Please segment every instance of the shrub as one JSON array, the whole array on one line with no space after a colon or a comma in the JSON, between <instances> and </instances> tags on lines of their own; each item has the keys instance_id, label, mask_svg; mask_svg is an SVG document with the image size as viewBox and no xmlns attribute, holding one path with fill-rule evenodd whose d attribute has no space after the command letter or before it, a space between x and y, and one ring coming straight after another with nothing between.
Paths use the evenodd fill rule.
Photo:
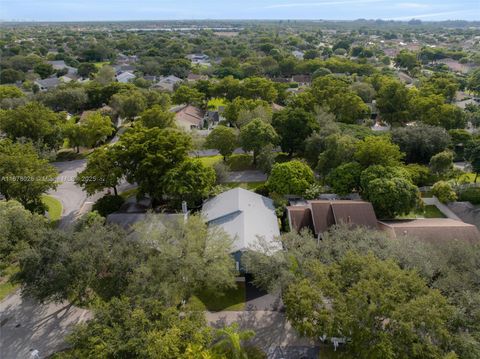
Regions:
<instances>
[{"instance_id":1,"label":"shrub","mask_svg":"<svg viewBox=\"0 0 480 359\"><path fill-rule=\"evenodd\" d=\"M447 182L443 181L439 181L434 184L431 191L434 196L437 197L440 202L445 203L455 201L457 198L457 196L451 185Z\"/></svg>"},{"instance_id":2,"label":"shrub","mask_svg":"<svg viewBox=\"0 0 480 359\"><path fill-rule=\"evenodd\" d=\"M92 210L97 211L101 216L105 217L109 214L118 211L124 202L124 200L121 196L109 195L108 194L101 198L93 205Z\"/></svg>"},{"instance_id":3,"label":"shrub","mask_svg":"<svg viewBox=\"0 0 480 359\"><path fill-rule=\"evenodd\" d=\"M470 202L475 205L480 204L480 188L472 187L461 191L459 197L459 201L466 201Z\"/></svg>"}]
</instances>

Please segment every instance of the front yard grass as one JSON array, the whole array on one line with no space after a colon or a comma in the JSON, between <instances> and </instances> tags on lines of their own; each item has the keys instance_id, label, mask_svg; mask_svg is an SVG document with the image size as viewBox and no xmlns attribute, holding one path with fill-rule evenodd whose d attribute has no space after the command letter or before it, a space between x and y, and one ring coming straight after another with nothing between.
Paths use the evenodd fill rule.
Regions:
<instances>
[{"instance_id":1,"label":"front yard grass","mask_svg":"<svg viewBox=\"0 0 480 359\"><path fill-rule=\"evenodd\" d=\"M225 291L224 293L211 292L207 291L202 291L192 297L189 304L193 310L206 311L239 311L244 310L246 298L245 283L243 282L237 282L236 287Z\"/></svg>"},{"instance_id":2,"label":"front yard grass","mask_svg":"<svg viewBox=\"0 0 480 359\"><path fill-rule=\"evenodd\" d=\"M14 292L18 287L18 285L13 285L13 284L9 282L9 278L16 272L18 271L18 267L14 265L10 265L10 266L1 271L2 276L0 276L0 302L10 294Z\"/></svg>"},{"instance_id":3,"label":"front yard grass","mask_svg":"<svg viewBox=\"0 0 480 359\"><path fill-rule=\"evenodd\" d=\"M221 155L214 155L216 156L200 157L198 158L202 164L208 167L213 167L214 164L223 160Z\"/></svg>"},{"instance_id":4,"label":"front yard grass","mask_svg":"<svg viewBox=\"0 0 480 359\"><path fill-rule=\"evenodd\" d=\"M62 203L54 197L46 195L42 195L42 201L45 205L47 208L49 218L51 222L55 225L60 219L62 214L63 208Z\"/></svg>"},{"instance_id":5,"label":"front yard grass","mask_svg":"<svg viewBox=\"0 0 480 359\"><path fill-rule=\"evenodd\" d=\"M228 165L231 171L235 172L236 171L253 170L256 168L253 164L253 156L249 154L233 154L227 158L226 164ZM220 155L214 155L216 156L199 157L198 159L206 166L213 166L214 164L223 160L223 157Z\"/></svg>"}]
</instances>

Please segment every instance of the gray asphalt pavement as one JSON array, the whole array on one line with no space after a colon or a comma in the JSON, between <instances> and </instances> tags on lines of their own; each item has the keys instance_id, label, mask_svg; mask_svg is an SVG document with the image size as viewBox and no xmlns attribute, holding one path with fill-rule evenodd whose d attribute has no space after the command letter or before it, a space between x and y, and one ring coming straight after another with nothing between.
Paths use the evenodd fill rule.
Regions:
<instances>
[{"instance_id":1,"label":"gray asphalt pavement","mask_svg":"<svg viewBox=\"0 0 480 359\"><path fill-rule=\"evenodd\" d=\"M67 303L56 304L54 303L42 304L21 298L18 292L8 297L0 303L0 359L30 359L30 350L39 350L40 358L45 358L54 353L65 348L65 336L72 330L73 326L86 320L91 318L91 314L88 310L75 307Z\"/></svg>"}]
</instances>

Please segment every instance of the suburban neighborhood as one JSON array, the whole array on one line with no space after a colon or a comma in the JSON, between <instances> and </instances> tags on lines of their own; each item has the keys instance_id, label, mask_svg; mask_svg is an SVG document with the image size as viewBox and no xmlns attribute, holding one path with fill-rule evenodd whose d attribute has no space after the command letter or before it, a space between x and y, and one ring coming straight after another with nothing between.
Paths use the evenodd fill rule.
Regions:
<instances>
[{"instance_id":1,"label":"suburban neighborhood","mask_svg":"<svg viewBox=\"0 0 480 359\"><path fill-rule=\"evenodd\" d=\"M480 359L480 171L480 21L426 21L408 18L387 20L243 20L75 21L1 21L0 60L0 359L28 358L293 359L307 358ZM284 3L269 6L271 10L307 5Z\"/></svg>"}]
</instances>

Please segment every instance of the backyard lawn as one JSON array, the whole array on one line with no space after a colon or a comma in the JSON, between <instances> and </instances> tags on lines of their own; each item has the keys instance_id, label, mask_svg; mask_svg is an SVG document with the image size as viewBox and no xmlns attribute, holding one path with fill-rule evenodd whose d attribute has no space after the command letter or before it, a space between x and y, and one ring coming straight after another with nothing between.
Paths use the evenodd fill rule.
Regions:
<instances>
[{"instance_id":1,"label":"backyard lawn","mask_svg":"<svg viewBox=\"0 0 480 359\"><path fill-rule=\"evenodd\" d=\"M244 282L237 282L236 288L230 289L221 294L203 291L192 297L189 303L192 309L204 311L206 310L211 311L237 311L244 310L246 297L245 284Z\"/></svg>"},{"instance_id":2,"label":"backyard lawn","mask_svg":"<svg viewBox=\"0 0 480 359\"><path fill-rule=\"evenodd\" d=\"M204 165L210 167L214 165L216 163L223 160L221 155L214 155L216 156L200 157L198 158Z\"/></svg>"},{"instance_id":3,"label":"backyard lawn","mask_svg":"<svg viewBox=\"0 0 480 359\"><path fill-rule=\"evenodd\" d=\"M413 211L406 215L398 216L397 215L396 219L405 219L426 218L445 218L445 215L434 205L427 205L422 209L418 209Z\"/></svg>"},{"instance_id":4,"label":"backyard lawn","mask_svg":"<svg viewBox=\"0 0 480 359\"><path fill-rule=\"evenodd\" d=\"M45 195L42 196L42 201L45 205L47 208L48 214L50 219L52 223L56 223L61 217L63 209L63 207L60 201L55 198L51 196Z\"/></svg>"}]
</instances>

